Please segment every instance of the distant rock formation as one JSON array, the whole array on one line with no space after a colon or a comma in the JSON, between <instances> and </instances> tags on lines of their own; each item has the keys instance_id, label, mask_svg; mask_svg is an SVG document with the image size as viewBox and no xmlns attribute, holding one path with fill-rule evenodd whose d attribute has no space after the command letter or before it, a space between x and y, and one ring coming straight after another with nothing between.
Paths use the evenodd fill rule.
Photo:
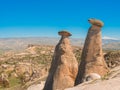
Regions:
<instances>
[{"instance_id":1,"label":"distant rock formation","mask_svg":"<svg viewBox=\"0 0 120 90\"><path fill-rule=\"evenodd\" d=\"M94 19L90 19L88 20L92 25L89 29L88 33L84 46L81 58L81 62L79 66L79 69L75 84L76 85L83 82L85 78L85 76L90 74L91 73L96 73L101 76L104 76L109 70L104 60L102 51L102 47L101 32L101 27L103 26L103 22L99 20Z\"/></svg>"},{"instance_id":2,"label":"distant rock formation","mask_svg":"<svg viewBox=\"0 0 120 90\"><path fill-rule=\"evenodd\" d=\"M71 45L70 44L69 38L68 37L72 35L69 32L65 31L61 31L57 33L62 36L61 39L57 45L55 49L54 55L53 58L51 65L51 66L48 77L45 84L44 90L64 90L66 88L74 86L75 79L78 71L78 64L74 54L73 54Z\"/></svg>"}]
</instances>

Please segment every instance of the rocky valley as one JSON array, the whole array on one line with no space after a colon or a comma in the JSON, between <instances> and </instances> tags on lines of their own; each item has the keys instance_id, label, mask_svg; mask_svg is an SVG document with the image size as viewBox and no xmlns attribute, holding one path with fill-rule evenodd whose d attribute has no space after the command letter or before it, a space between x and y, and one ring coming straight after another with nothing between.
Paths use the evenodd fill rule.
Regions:
<instances>
[{"instance_id":1,"label":"rocky valley","mask_svg":"<svg viewBox=\"0 0 120 90\"><path fill-rule=\"evenodd\" d=\"M30 44L23 50L18 52L10 51L6 51L6 52L1 54L0 57L0 74L1 78L5 77L6 82L7 80L7 85L2 84L3 82L1 81L1 85L0 90L22 90L26 89L25 90L29 87L29 88L28 90L33 90L33 87L37 87L32 85L38 85L38 87L39 89L41 84L43 88L44 82L46 80L51 63L54 52L55 46L46 45ZM120 65L120 51L118 50L112 50L114 51L108 50L104 50L104 57L107 63L107 64L111 69L116 67ZM77 46L73 46L73 51L78 62L79 63L81 55L82 49L82 48Z\"/></svg>"}]
</instances>

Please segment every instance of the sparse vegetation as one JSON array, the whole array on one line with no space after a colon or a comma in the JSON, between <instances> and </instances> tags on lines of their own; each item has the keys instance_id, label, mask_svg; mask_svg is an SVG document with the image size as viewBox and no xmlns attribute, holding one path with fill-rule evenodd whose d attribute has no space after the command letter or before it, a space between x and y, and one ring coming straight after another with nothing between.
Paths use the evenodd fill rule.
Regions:
<instances>
[{"instance_id":1,"label":"sparse vegetation","mask_svg":"<svg viewBox=\"0 0 120 90\"><path fill-rule=\"evenodd\" d=\"M34 46L30 47L23 52L21 53L13 53L13 51L11 55L11 53L3 54L3 51L2 54L0 56L1 60L0 63L0 67L2 71L0 71L0 73L1 73L5 72L8 76L8 79L10 84L10 88L7 90L14 90L13 88L19 87L20 89L20 85L24 85L25 84L29 82L29 81L24 83L24 84L22 82L20 78L21 77L16 77L12 76L11 78L12 73L16 72L15 71L16 65L20 65L18 64L22 63L26 65L25 63L31 64L33 66L31 67L37 71L35 72L41 72L39 73L42 77L43 76L45 72L47 73L49 69L52 59L54 52L54 47L52 46L40 46L38 45L36 46L32 45ZM80 61L82 50L80 47L73 47L73 51L78 62L80 63L81 59ZM107 54L112 61L114 59L112 59L113 57L112 56L116 56L117 55L114 55L116 53L117 54L118 51L110 51L106 50L103 52L107 53ZM14 70L12 71L11 72L8 68L8 71L6 67L8 67L8 65L10 69L11 67L11 71L12 69L12 65L14 68ZM4 87L0 87L0 90L5 90L5 88ZM106 62L108 62L109 61L105 56ZM37 78L36 76L36 80L38 78L40 78L39 74ZM102 79L106 79L106 76L102 78ZM118 57L120 57L119 54ZM115 62L115 57L114 60ZM112 55L111 57L110 55L111 55Z\"/></svg>"}]
</instances>

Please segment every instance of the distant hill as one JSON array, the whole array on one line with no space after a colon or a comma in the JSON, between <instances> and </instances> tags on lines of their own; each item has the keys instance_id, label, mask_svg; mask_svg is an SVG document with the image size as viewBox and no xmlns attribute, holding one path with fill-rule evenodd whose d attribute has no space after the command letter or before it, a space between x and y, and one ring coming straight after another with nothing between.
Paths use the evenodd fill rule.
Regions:
<instances>
[{"instance_id":1,"label":"distant hill","mask_svg":"<svg viewBox=\"0 0 120 90\"><path fill-rule=\"evenodd\" d=\"M113 49L115 50L118 49L116 50L120 49L120 40L107 39L103 39L103 48L106 49L113 50Z\"/></svg>"},{"instance_id":2,"label":"distant hill","mask_svg":"<svg viewBox=\"0 0 120 90\"><path fill-rule=\"evenodd\" d=\"M7 51L12 50L16 51L23 50L26 48L27 48L28 44L43 45L51 45L55 46L58 42L60 38L61 37L56 38L52 37L29 37L25 38L0 38L0 51ZM103 39L103 48L106 49L120 49L120 40L105 39ZM78 46L83 47L84 41L85 41L84 39L76 38L70 38L71 40L71 44L74 46Z\"/></svg>"}]
</instances>

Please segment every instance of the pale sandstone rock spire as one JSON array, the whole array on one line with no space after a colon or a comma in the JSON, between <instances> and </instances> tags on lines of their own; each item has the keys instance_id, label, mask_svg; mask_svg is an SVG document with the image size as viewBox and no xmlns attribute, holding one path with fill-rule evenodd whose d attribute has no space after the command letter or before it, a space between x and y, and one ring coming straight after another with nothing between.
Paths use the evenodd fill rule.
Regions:
<instances>
[{"instance_id":1,"label":"pale sandstone rock spire","mask_svg":"<svg viewBox=\"0 0 120 90\"><path fill-rule=\"evenodd\" d=\"M101 77L107 74L109 70L104 60L102 51L102 47L101 32L101 27L103 26L103 22L99 20L94 19L90 19L88 20L92 25L89 29L86 40L84 46L82 53L81 60L81 62L79 66L79 69L75 84L76 85L83 82L87 74L88 75L92 73L95 73L101 76Z\"/></svg>"},{"instance_id":2,"label":"pale sandstone rock spire","mask_svg":"<svg viewBox=\"0 0 120 90\"><path fill-rule=\"evenodd\" d=\"M78 64L74 54L73 54L71 45L69 40L69 36L71 36L71 34L69 32L65 31L61 31L57 33L62 36L60 41L59 42L56 46L53 58L51 65L51 67L49 71L49 74L46 81L44 88L44 90L64 90L66 88L74 86L75 80L78 70Z\"/></svg>"}]
</instances>

